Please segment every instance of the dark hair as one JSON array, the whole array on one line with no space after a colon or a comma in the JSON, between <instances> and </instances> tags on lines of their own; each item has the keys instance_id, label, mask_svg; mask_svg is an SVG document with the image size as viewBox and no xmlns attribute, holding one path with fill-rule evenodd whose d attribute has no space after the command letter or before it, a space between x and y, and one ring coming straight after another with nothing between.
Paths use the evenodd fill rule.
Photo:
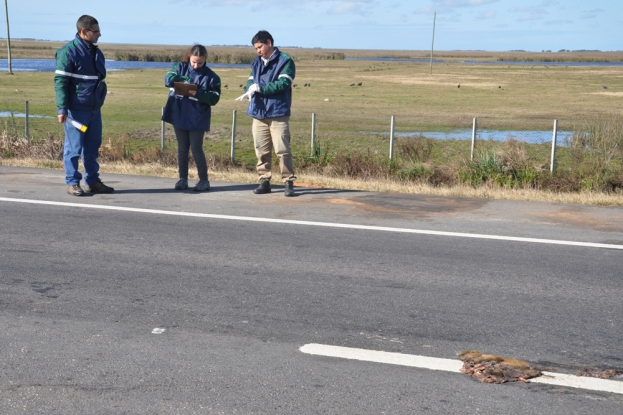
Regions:
<instances>
[{"instance_id":1,"label":"dark hair","mask_svg":"<svg viewBox=\"0 0 623 415\"><path fill-rule=\"evenodd\" d=\"M260 43L266 44L269 39L271 43L271 46L274 46L274 42L273 38L269 32L265 30L260 30L252 39L252 40L251 44L254 45L259 42Z\"/></svg>"},{"instance_id":2,"label":"dark hair","mask_svg":"<svg viewBox=\"0 0 623 415\"><path fill-rule=\"evenodd\" d=\"M86 29L89 30L95 25L99 25L98 21L94 17L87 15L82 15L78 20L76 24L77 30L79 33L82 29Z\"/></svg>"},{"instance_id":3,"label":"dark hair","mask_svg":"<svg viewBox=\"0 0 623 415\"><path fill-rule=\"evenodd\" d=\"M206 59L208 55L207 50L204 46L199 44L194 44L191 48L187 50L183 58L182 57L182 62L187 63L190 61L190 57L193 56L197 56L202 57Z\"/></svg>"}]
</instances>

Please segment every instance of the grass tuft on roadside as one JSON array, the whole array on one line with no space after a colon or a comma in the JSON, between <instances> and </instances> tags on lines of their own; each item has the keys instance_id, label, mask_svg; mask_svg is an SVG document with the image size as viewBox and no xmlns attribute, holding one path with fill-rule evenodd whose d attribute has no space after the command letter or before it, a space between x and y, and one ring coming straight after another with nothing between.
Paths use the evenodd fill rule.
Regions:
<instances>
[{"instance_id":1,"label":"grass tuft on roadside","mask_svg":"<svg viewBox=\"0 0 623 415\"><path fill-rule=\"evenodd\" d=\"M599 116L591 122L585 121L562 159L567 161L552 175L538 152L533 155L535 145L513 140L504 142L482 141L476 148L474 160L470 160L464 155L453 160L441 158L437 154L445 154L444 147L453 143L420 137L399 139L397 143L397 157L390 161L368 149L364 152L334 153L318 144L313 156L296 158L299 180L308 184L343 189L505 199L623 206L623 159L620 129L623 123L620 116ZM132 148L128 134L122 134L119 138L106 140L100 151L101 171L113 173L147 175L177 178L177 149L171 146L162 151L159 147ZM10 125L6 124L0 136L0 165L39 167L62 169L63 140L50 133L43 139L29 140L13 135ZM228 155L208 151L207 156L212 180L234 182L255 182L257 178L252 166L232 162Z\"/></svg>"}]
</instances>

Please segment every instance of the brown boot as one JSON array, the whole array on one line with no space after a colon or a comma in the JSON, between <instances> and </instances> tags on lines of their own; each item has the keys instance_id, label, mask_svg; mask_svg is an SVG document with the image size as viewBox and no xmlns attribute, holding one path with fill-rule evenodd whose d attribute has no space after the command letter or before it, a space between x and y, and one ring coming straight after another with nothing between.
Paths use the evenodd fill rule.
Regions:
<instances>
[{"instance_id":1,"label":"brown boot","mask_svg":"<svg viewBox=\"0 0 623 415\"><path fill-rule=\"evenodd\" d=\"M84 196L85 194L84 190L83 190L79 184L74 184L76 185L69 185L67 188L67 193L74 196Z\"/></svg>"}]
</instances>

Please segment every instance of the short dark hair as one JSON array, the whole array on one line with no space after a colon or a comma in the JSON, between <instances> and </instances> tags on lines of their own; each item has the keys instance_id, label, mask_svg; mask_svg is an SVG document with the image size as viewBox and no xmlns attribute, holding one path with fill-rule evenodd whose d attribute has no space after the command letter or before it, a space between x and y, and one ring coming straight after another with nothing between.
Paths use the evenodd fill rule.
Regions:
<instances>
[{"instance_id":1,"label":"short dark hair","mask_svg":"<svg viewBox=\"0 0 623 415\"><path fill-rule=\"evenodd\" d=\"M267 44L267 41L270 40L272 46L274 46L274 41L272 36L268 31L264 30L260 30L252 39L252 40L251 44L254 45L259 42L260 43Z\"/></svg>"},{"instance_id":2,"label":"short dark hair","mask_svg":"<svg viewBox=\"0 0 623 415\"><path fill-rule=\"evenodd\" d=\"M190 57L193 56L197 56L202 57L206 59L208 55L207 50L204 46L199 44L196 44L187 50L183 58L182 57L182 62L188 63L190 61Z\"/></svg>"},{"instance_id":3,"label":"short dark hair","mask_svg":"<svg viewBox=\"0 0 623 415\"><path fill-rule=\"evenodd\" d=\"M82 29L86 29L89 30L95 25L99 25L98 21L94 17L87 15L82 15L78 20L76 24L77 30L79 33Z\"/></svg>"}]
</instances>

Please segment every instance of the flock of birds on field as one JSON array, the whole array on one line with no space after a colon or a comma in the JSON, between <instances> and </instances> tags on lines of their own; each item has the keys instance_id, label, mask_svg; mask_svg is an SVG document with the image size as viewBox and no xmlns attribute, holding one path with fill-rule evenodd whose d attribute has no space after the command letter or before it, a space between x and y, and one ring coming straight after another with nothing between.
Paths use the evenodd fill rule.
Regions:
<instances>
[{"instance_id":1,"label":"flock of birds on field","mask_svg":"<svg viewBox=\"0 0 623 415\"><path fill-rule=\"evenodd\" d=\"M358 83L354 83L350 84L350 87L362 86L364 82L360 82ZM304 87L311 87L311 83L306 83L305 82ZM239 87L244 89L246 85L240 84ZM602 85L603 90L608 88L606 85ZM498 89L502 89L502 85L498 85ZM457 88L461 88L460 82L457 86ZM297 84L295 84L291 85L295 88L297 87ZM224 85L224 88L228 88L228 84ZM16 90L16 92L21 92L20 90Z\"/></svg>"},{"instance_id":2,"label":"flock of birds on field","mask_svg":"<svg viewBox=\"0 0 623 415\"><path fill-rule=\"evenodd\" d=\"M360 86L364 85L363 84L363 82L358 82L360 83L354 83L350 84L351 87ZM306 83L302 86L307 87L311 87L311 83ZM245 87L245 85L244 84L240 84L239 87L240 88L244 89ZM223 87L227 89L228 89L228 84L225 84ZM292 87L295 88L299 85L297 84L293 84Z\"/></svg>"}]
</instances>

